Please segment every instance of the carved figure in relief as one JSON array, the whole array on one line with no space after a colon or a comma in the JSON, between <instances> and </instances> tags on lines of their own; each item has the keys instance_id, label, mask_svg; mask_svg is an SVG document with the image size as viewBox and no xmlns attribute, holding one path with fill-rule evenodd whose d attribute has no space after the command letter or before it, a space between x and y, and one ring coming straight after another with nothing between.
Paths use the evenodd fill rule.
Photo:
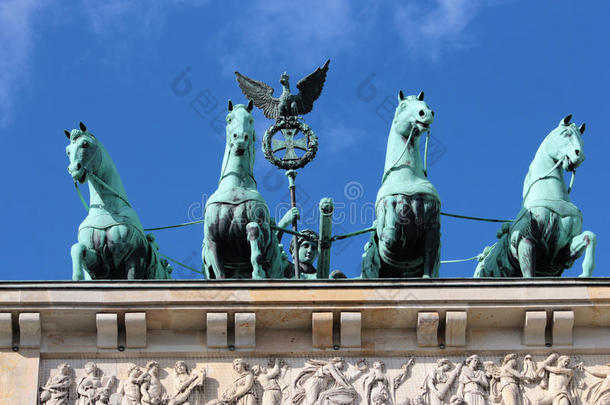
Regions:
<instances>
[{"instance_id":1,"label":"carved figure in relief","mask_svg":"<svg viewBox=\"0 0 610 405\"><path fill-rule=\"evenodd\" d=\"M115 377L105 378L102 372L95 363L89 362L85 364L84 369L86 376L80 379L77 383L76 394L77 392L77 398L76 405L97 405L99 399L109 392L110 388L115 384Z\"/></svg>"},{"instance_id":2,"label":"carved figure in relief","mask_svg":"<svg viewBox=\"0 0 610 405\"><path fill-rule=\"evenodd\" d=\"M261 405L281 405L283 396L282 389L278 380L283 375L286 370L286 366L284 362L277 359L270 359L268 367L253 366L253 372L257 379L263 391L262 396Z\"/></svg>"},{"instance_id":3,"label":"carved figure in relief","mask_svg":"<svg viewBox=\"0 0 610 405\"><path fill-rule=\"evenodd\" d=\"M175 374L175 382L177 389L176 393L171 397L167 403L169 405L202 405L203 401L200 397L199 393L203 386L206 376L205 370L201 370L200 372L194 371L190 372L185 362L183 361L177 361L174 366Z\"/></svg>"},{"instance_id":4,"label":"carved figure in relief","mask_svg":"<svg viewBox=\"0 0 610 405\"><path fill-rule=\"evenodd\" d=\"M526 382L527 378L523 373L526 369L525 365L522 372L517 371L517 356L514 352L505 356L500 367L495 366L492 362L485 362L485 368L490 379L490 390L492 401L501 403L503 405L524 405L527 399L524 395L521 384L522 380Z\"/></svg>"},{"instance_id":5,"label":"carved figure in relief","mask_svg":"<svg viewBox=\"0 0 610 405\"><path fill-rule=\"evenodd\" d=\"M359 363L358 374L349 378L345 373L347 370L347 363L341 358L334 358L328 361L318 360L311 360L307 361L304 368L297 376L294 382L294 394L292 400L292 404L315 405L350 405L355 403L358 395L351 382L361 374L366 368L363 361Z\"/></svg>"},{"instance_id":6,"label":"carved figure in relief","mask_svg":"<svg viewBox=\"0 0 610 405\"><path fill-rule=\"evenodd\" d=\"M365 401L365 405L393 405L394 403L392 399L390 382L386 372L385 362L381 361L374 361L372 366L372 370L368 374L364 376L362 383L363 387Z\"/></svg>"},{"instance_id":7,"label":"carved figure in relief","mask_svg":"<svg viewBox=\"0 0 610 405\"><path fill-rule=\"evenodd\" d=\"M148 374L142 372L142 370L134 364L130 364L128 370L128 376L126 380L121 382L117 393L121 396L121 405L141 405L141 386Z\"/></svg>"},{"instance_id":8,"label":"carved figure in relief","mask_svg":"<svg viewBox=\"0 0 610 405\"><path fill-rule=\"evenodd\" d=\"M585 372L601 380L590 386L586 391L584 397L586 404L591 405L610 405L610 362L604 366L584 367Z\"/></svg>"},{"instance_id":9,"label":"carved figure in relief","mask_svg":"<svg viewBox=\"0 0 610 405\"><path fill-rule=\"evenodd\" d=\"M410 374L410 371L411 367L415 364L415 360L412 356L407 362L401 365L401 370L399 374L393 379L393 386L394 390L398 389L408 378Z\"/></svg>"},{"instance_id":10,"label":"carved figure in relief","mask_svg":"<svg viewBox=\"0 0 610 405\"><path fill-rule=\"evenodd\" d=\"M460 363L450 372L453 367L451 362L448 359L444 358L438 360L436 368L429 374L425 378L421 386L422 396L426 405L443 405L448 393L451 389L464 364Z\"/></svg>"},{"instance_id":11,"label":"carved figure in relief","mask_svg":"<svg viewBox=\"0 0 610 405\"><path fill-rule=\"evenodd\" d=\"M459 377L459 383L457 393L457 398L469 405L487 405L487 390L489 385L485 373L481 368L481 362L479 356L475 354L466 359L464 363L466 367L463 366Z\"/></svg>"},{"instance_id":12,"label":"carved figure in relief","mask_svg":"<svg viewBox=\"0 0 610 405\"><path fill-rule=\"evenodd\" d=\"M147 372L145 373L146 379L141 386L141 391L142 397L141 401L142 405L160 405L164 403L166 399L166 392L159 379L159 364L155 361L149 361L146 366Z\"/></svg>"},{"instance_id":13,"label":"carved figure in relief","mask_svg":"<svg viewBox=\"0 0 610 405\"><path fill-rule=\"evenodd\" d=\"M68 405L70 401L69 392L73 381L71 368L67 363L62 363L57 368L57 373L53 376L50 377L45 385L41 387L40 403L47 405Z\"/></svg>"},{"instance_id":14,"label":"carved figure in relief","mask_svg":"<svg viewBox=\"0 0 610 405\"><path fill-rule=\"evenodd\" d=\"M242 359L237 358L233 362L233 369L239 376L225 392L223 392L218 400L211 402L215 405L258 405L259 396L257 382L253 371L248 364Z\"/></svg>"},{"instance_id":15,"label":"carved figure in relief","mask_svg":"<svg viewBox=\"0 0 610 405\"><path fill-rule=\"evenodd\" d=\"M583 369L582 363L578 364L575 368L569 367L570 363L570 357L565 355L559 356L556 353L552 354L544 361L539 369L539 374L543 376L543 387L546 387L546 391L535 402L536 405L577 405L574 379L574 368Z\"/></svg>"}]
</instances>

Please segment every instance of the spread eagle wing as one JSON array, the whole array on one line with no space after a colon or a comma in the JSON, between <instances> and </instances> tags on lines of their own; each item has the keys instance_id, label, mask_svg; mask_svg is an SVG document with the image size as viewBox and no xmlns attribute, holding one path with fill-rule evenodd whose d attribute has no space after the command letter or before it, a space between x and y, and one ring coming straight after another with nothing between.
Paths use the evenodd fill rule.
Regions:
<instances>
[{"instance_id":1,"label":"spread eagle wing","mask_svg":"<svg viewBox=\"0 0 610 405\"><path fill-rule=\"evenodd\" d=\"M299 90L299 94L295 97L297 98L298 114L304 114L308 113L312 110L314 101L320 96L324 85L330 61L328 59L325 64L320 68L318 68L307 76L298 82L297 87Z\"/></svg>"},{"instance_id":2,"label":"spread eagle wing","mask_svg":"<svg viewBox=\"0 0 610 405\"><path fill-rule=\"evenodd\" d=\"M272 97L274 89L265 83L260 81L255 80L245 76L236 71L235 70L236 79L243 93L248 99L253 101L254 105L261 109L266 117L270 119L275 119L279 117L279 99Z\"/></svg>"}]
</instances>

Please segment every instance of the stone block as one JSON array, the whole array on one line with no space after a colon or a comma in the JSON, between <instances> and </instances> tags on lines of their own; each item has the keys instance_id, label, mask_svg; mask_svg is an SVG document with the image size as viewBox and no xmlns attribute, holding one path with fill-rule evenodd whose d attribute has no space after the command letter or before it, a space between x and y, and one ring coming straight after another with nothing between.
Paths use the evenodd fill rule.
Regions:
<instances>
[{"instance_id":1,"label":"stone block","mask_svg":"<svg viewBox=\"0 0 610 405\"><path fill-rule=\"evenodd\" d=\"M8 348L12 347L13 332L12 321L12 313L0 313L0 348Z\"/></svg>"},{"instance_id":2,"label":"stone block","mask_svg":"<svg viewBox=\"0 0 610 405\"><path fill-rule=\"evenodd\" d=\"M445 343L447 347L466 346L467 313L464 311L446 311L445 336Z\"/></svg>"},{"instance_id":3,"label":"stone block","mask_svg":"<svg viewBox=\"0 0 610 405\"><path fill-rule=\"evenodd\" d=\"M360 312L341 312L340 317L340 330L341 348L357 348L361 347L362 316Z\"/></svg>"},{"instance_id":4,"label":"stone block","mask_svg":"<svg viewBox=\"0 0 610 405\"><path fill-rule=\"evenodd\" d=\"M147 335L146 312L140 312L136 313L125 313L126 348L145 348L147 343Z\"/></svg>"},{"instance_id":5,"label":"stone block","mask_svg":"<svg viewBox=\"0 0 610 405\"><path fill-rule=\"evenodd\" d=\"M333 347L333 312L318 312L316 313L312 313L312 347L320 349L324 349Z\"/></svg>"},{"instance_id":6,"label":"stone block","mask_svg":"<svg viewBox=\"0 0 610 405\"><path fill-rule=\"evenodd\" d=\"M438 312L419 312L417 320L417 345L421 347L432 347L438 345L438 338L439 316Z\"/></svg>"},{"instance_id":7,"label":"stone block","mask_svg":"<svg viewBox=\"0 0 610 405\"><path fill-rule=\"evenodd\" d=\"M523 330L523 344L526 346L545 346L545 332L547 321L547 315L545 311L526 311L525 316L525 320Z\"/></svg>"},{"instance_id":8,"label":"stone block","mask_svg":"<svg viewBox=\"0 0 610 405\"><path fill-rule=\"evenodd\" d=\"M23 348L39 348L41 341L41 330L40 313L21 313L19 316L20 346Z\"/></svg>"},{"instance_id":9,"label":"stone block","mask_svg":"<svg viewBox=\"0 0 610 405\"><path fill-rule=\"evenodd\" d=\"M235 348L256 348L256 313L235 313Z\"/></svg>"},{"instance_id":10,"label":"stone block","mask_svg":"<svg viewBox=\"0 0 610 405\"><path fill-rule=\"evenodd\" d=\"M96 316L97 338L97 348L113 349L112 348L116 349L118 345L118 318L117 314L111 313L98 313Z\"/></svg>"},{"instance_id":11,"label":"stone block","mask_svg":"<svg viewBox=\"0 0 610 405\"><path fill-rule=\"evenodd\" d=\"M560 311L554 311L553 314L552 337L552 341L553 345L572 345L573 341L574 311L569 310L564 310Z\"/></svg>"},{"instance_id":12,"label":"stone block","mask_svg":"<svg viewBox=\"0 0 610 405\"><path fill-rule=\"evenodd\" d=\"M228 318L228 313L207 313L206 328L207 346L211 348L228 348L227 336Z\"/></svg>"}]
</instances>

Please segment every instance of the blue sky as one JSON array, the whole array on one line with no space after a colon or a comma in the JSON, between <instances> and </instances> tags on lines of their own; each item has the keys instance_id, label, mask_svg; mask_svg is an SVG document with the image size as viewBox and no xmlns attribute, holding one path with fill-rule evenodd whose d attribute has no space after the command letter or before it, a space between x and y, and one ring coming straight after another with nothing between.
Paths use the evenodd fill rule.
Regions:
<instances>
[{"instance_id":1,"label":"blue sky","mask_svg":"<svg viewBox=\"0 0 610 405\"><path fill-rule=\"evenodd\" d=\"M444 212L511 219L519 211L523 178L541 140L570 112L577 123L586 122L585 145L586 160L579 170L571 200L583 211L585 228L598 234L595 276L610 276L608 198L609 103L608 2L598 1L510 1L456 0L375 2L327 0L304 2L129 1L54 2L31 0L0 0L0 35L3 51L0 60L0 128L2 188L0 195L0 244L3 262L0 279L70 279L71 273L70 247L76 240L76 229L85 216L67 170L64 129L76 128L82 120L107 148L121 173L128 195L146 228L202 218L201 206L217 185L224 148L223 124L227 100L245 102L232 74L235 70L273 85L279 93L278 75L285 70L291 74L292 84L330 57L330 69L322 96L306 119L321 140L318 155L297 177L298 199L302 202L303 226L317 229L316 204L321 197L333 197L337 207L335 233L344 233L371 226L370 206L380 185L388 132L399 88L412 95L422 90L437 115L431 131L434 140L429 177L440 193ZM442 217L442 260L472 257L494 241L498 225ZM203 226L155 232L163 253L199 268ZM258 148L255 177L273 213L288 202L287 179L266 161ZM330 267L356 277L366 235L335 243ZM442 265L441 277L471 277L476 262ZM258 110L254 114L259 140L270 123ZM174 82L184 71L191 87L177 87ZM194 278L198 275L176 267L175 278ZM564 276L580 274L580 260Z\"/></svg>"}]
</instances>

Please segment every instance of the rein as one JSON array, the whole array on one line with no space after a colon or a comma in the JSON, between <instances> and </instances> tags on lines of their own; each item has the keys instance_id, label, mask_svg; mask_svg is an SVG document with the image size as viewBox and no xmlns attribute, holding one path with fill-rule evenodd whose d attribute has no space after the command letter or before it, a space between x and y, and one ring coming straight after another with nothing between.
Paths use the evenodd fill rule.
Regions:
<instances>
[{"instance_id":1,"label":"rein","mask_svg":"<svg viewBox=\"0 0 610 405\"><path fill-rule=\"evenodd\" d=\"M238 173L234 171L231 171L225 174L225 172L227 168L228 162L231 156L230 153L233 146L232 142L229 146L228 156L223 168L222 167L221 176L218 182L219 186L223 179L229 176L235 176L239 178L250 177L254 182L256 186L257 184L256 180L254 177L252 173L248 173L247 176L243 176Z\"/></svg>"},{"instance_id":2,"label":"rein","mask_svg":"<svg viewBox=\"0 0 610 405\"><path fill-rule=\"evenodd\" d=\"M115 190L111 186L96 175L93 171L89 170L85 164L83 164L83 170L90 178L98 183L104 187L113 194L121 200L126 203L128 207L132 208L128 200ZM76 190L83 205L89 213L90 208L83 196L80 190L78 185L78 181L75 180L74 182ZM103 154L101 150L99 150L100 156L100 166L102 165L103 159Z\"/></svg>"},{"instance_id":3,"label":"rein","mask_svg":"<svg viewBox=\"0 0 610 405\"><path fill-rule=\"evenodd\" d=\"M411 139L415 131L416 126L411 126L411 130L404 147L402 152L398 158L392 165L384 174L382 178L382 184L384 183L390 173L395 170L401 167L397 166L397 165L406 152Z\"/></svg>"},{"instance_id":4,"label":"rein","mask_svg":"<svg viewBox=\"0 0 610 405\"><path fill-rule=\"evenodd\" d=\"M525 199L529 194L533 185L537 182L546 178L556 169L560 166L567 157L565 157L562 159L557 161L553 167L543 176L539 177L535 180L529 185L526 193L524 194L523 198L525 201ZM573 169L571 178L567 192L569 195L573 187L575 180L575 175L576 171L577 170Z\"/></svg>"}]
</instances>

